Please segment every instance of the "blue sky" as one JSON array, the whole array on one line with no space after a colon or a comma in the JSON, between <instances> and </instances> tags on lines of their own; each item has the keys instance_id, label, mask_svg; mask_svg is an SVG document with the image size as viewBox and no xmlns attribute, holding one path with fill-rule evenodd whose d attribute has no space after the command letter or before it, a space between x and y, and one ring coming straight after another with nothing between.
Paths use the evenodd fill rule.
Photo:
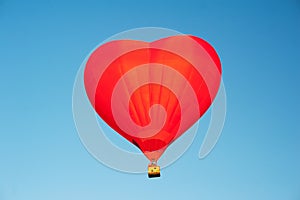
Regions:
<instances>
[{"instance_id":1,"label":"blue sky","mask_svg":"<svg viewBox=\"0 0 300 200\"><path fill-rule=\"evenodd\" d=\"M193 199L214 200L241 199L300 200L300 118L299 71L300 61L300 4L299 0L275 1L157 1L89 1L26 1L0 0L0 89L1 93L0 116L0 200L67 199L160 199ZM199 146L204 138L200 131L191 147L177 162L163 170L161 179L148 180L145 174L132 175L115 171L102 165L86 151L77 134L72 115L72 91L76 73L85 57L98 44L112 35L125 30L144 26L155 26L168 28L202 37L213 45L221 58L223 69L223 77L227 94L227 118L221 138L213 152L203 160L198 159ZM206 115L204 121L210 116Z\"/></svg>"}]
</instances>

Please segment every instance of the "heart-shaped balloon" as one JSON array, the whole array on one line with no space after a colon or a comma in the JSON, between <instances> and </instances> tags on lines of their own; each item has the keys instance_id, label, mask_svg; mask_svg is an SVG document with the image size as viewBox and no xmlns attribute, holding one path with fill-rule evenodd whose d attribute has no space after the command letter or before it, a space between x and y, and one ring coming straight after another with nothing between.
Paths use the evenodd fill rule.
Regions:
<instances>
[{"instance_id":1,"label":"heart-shaped balloon","mask_svg":"<svg viewBox=\"0 0 300 200\"><path fill-rule=\"evenodd\" d=\"M145 154L150 161L157 161L167 147L195 123L208 109L216 95L221 81L221 66L219 58L213 47L203 40L197 37L188 35L180 35L164 38L150 43L136 40L117 40L106 43L97 48L89 57L85 67L84 76L85 87L88 98L98 114L111 128L135 145Z\"/></svg>"}]
</instances>

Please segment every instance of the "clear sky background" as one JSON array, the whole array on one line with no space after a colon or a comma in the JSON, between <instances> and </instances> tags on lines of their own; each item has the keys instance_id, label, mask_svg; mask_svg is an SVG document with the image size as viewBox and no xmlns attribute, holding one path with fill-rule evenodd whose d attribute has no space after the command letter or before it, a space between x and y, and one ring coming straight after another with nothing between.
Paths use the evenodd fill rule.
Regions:
<instances>
[{"instance_id":1,"label":"clear sky background","mask_svg":"<svg viewBox=\"0 0 300 200\"><path fill-rule=\"evenodd\" d=\"M24 1L0 0L0 161L0 200L62 200L69 199L76 200L87 199L91 200L108 199L151 199L252 200L300 200L300 102L300 4L300 0L264 1L257 0L249 1L200 1L161 1L157 0L147 1L46 1L30 0ZM183 33L191 34L204 38L214 46L221 58L224 73L223 77L227 94L227 116L223 133L216 147L210 155L202 161L197 158L203 135L199 133L191 147L177 162L163 170L161 179L149 180L145 174L128 174L115 171L102 165L86 151L77 134L72 115L72 88L77 71L87 54L101 42L112 35L125 30L144 26L156 26L174 29Z\"/></svg>"}]
</instances>

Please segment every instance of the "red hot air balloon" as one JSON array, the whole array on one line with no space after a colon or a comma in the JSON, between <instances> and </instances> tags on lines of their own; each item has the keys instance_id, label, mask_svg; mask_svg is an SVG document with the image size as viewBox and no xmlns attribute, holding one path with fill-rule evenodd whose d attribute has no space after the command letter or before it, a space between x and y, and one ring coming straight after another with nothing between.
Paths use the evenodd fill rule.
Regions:
<instances>
[{"instance_id":1,"label":"red hot air balloon","mask_svg":"<svg viewBox=\"0 0 300 200\"><path fill-rule=\"evenodd\" d=\"M106 43L97 48L89 57L85 67L84 76L84 82L87 95L96 112L110 127L140 149L149 160L148 173L149 177L155 177L160 176L159 168L156 163L167 147L187 130L207 111L216 95L221 82L221 64L218 55L211 45L198 37L187 35L179 35L165 38L150 43L136 40L117 40Z\"/></svg>"}]
</instances>

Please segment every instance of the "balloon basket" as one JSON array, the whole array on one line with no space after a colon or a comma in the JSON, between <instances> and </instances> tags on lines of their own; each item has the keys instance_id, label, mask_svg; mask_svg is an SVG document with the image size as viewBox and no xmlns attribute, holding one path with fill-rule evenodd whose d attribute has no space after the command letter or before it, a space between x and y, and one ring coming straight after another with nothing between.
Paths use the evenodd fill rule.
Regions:
<instances>
[{"instance_id":1,"label":"balloon basket","mask_svg":"<svg viewBox=\"0 0 300 200\"><path fill-rule=\"evenodd\" d=\"M156 163L152 163L148 165L148 178L153 178L160 177L160 168Z\"/></svg>"}]
</instances>

